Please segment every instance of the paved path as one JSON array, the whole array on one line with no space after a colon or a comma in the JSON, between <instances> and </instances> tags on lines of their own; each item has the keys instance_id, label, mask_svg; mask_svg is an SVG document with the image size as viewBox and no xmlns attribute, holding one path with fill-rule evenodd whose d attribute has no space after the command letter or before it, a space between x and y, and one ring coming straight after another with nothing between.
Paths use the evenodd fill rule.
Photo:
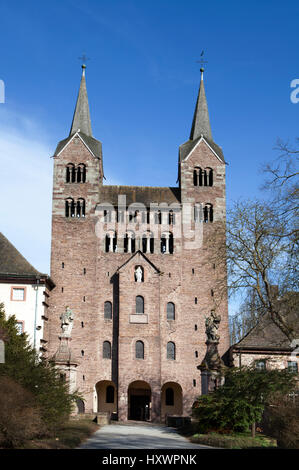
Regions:
<instances>
[{"instance_id":1,"label":"paved path","mask_svg":"<svg viewBox=\"0 0 299 470\"><path fill-rule=\"evenodd\" d=\"M191 443L188 439L178 434L175 429L161 425L149 423L125 423L123 424L117 423L103 426L97 431L84 443L80 445L79 449L168 449L187 449L212 448L207 446Z\"/></svg>"}]
</instances>

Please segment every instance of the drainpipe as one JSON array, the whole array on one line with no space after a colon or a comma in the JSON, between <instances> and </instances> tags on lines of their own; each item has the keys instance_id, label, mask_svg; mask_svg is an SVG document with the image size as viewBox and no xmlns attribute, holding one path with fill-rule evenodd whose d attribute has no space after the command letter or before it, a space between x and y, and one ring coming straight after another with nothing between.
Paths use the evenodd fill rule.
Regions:
<instances>
[{"instance_id":1,"label":"drainpipe","mask_svg":"<svg viewBox=\"0 0 299 470\"><path fill-rule=\"evenodd\" d=\"M40 281L37 277L36 282L36 284L34 288L36 292L35 303L35 309L34 326L34 349L36 349L36 337L37 319L38 301L38 293L39 281Z\"/></svg>"}]
</instances>

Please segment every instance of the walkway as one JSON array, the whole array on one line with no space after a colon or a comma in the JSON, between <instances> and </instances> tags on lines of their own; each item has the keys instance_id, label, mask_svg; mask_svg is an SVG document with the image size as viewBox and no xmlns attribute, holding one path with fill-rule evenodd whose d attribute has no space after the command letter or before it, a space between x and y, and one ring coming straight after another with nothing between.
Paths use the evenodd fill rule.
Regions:
<instances>
[{"instance_id":1,"label":"walkway","mask_svg":"<svg viewBox=\"0 0 299 470\"><path fill-rule=\"evenodd\" d=\"M115 423L103 426L97 431L85 443L81 444L80 449L197 449L212 448L210 447L192 443L187 439L179 434L174 428L166 427L165 425L148 423L140 423L132 422L130 423Z\"/></svg>"}]
</instances>

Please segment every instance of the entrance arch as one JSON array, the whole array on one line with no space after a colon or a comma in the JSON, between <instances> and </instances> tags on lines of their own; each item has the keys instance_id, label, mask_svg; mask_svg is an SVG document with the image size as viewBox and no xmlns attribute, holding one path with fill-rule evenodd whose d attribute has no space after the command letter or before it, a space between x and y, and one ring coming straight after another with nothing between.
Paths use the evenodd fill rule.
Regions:
<instances>
[{"instance_id":1,"label":"entrance arch","mask_svg":"<svg viewBox=\"0 0 299 470\"><path fill-rule=\"evenodd\" d=\"M97 395L97 412L102 412L117 413L117 402L116 389L115 385L112 381L104 380L97 382L95 387Z\"/></svg>"},{"instance_id":2,"label":"entrance arch","mask_svg":"<svg viewBox=\"0 0 299 470\"><path fill-rule=\"evenodd\" d=\"M147 382L143 381L134 381L129 385L128 390L128 420L149 421L151 418L151 387Z\"/></svg>"},{"instance_id":3,"label":"entrance arch","mask_svg":"<svg viewBox=\"0 0 299 470\"><path fill-rule=\"evenodd\" d=\"M179 383L173 382L167 382L162 386L161 395L161 418L164 419L166 415L174 415L181 416L183 413L183 397L182 388Z\"/></svg>"}]
</instances>

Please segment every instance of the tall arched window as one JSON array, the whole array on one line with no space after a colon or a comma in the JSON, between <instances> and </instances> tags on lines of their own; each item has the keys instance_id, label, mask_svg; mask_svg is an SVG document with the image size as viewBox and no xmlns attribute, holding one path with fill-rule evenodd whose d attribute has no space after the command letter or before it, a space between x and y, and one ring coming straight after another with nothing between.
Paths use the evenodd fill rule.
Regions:
<instances>
[{"instance_id":1,"label":"tall arched window","mask_svg":"<svg viewBox=\"0 0 299 470\"><path fill-rule=\"evenodd\" d=\"M86 181L86 165L82 163L78 165L77 172L77 182L80 183L85 183Z\"/></svg>"},{"instance_id":2,"label":"tall arched window","mask_svg":"<svg viewBox=\"0 0 299 470\"><path fill-rule=\"evenodd\" d=\"M74 164L70 163L66 166L66 182L69 183L75 182L75 168Z\"/></svg>"},{"instance_id":3,"label":"tall arched window","mask_svg":"<svg viewBox=\"0 0 299 470\"><path fill-rule=\"evenodd\" d=\"M169 211L168 218L169 225L174 225L175 223L175 214L173 210L172 209Z\"/></svg>"},{"instance_id":4,"label":"tall arched window","mask_svg":"<svg viewBox=\"0 0 299 470\"><path fill-rule=\"evenodd\" d=\"M112 320L112 303L110 301L106 301L104 304L104 319Z\"/></svg>"},{"instance_id":5,"label":"tall arched window","mask_svg":"<svg viewBox=\"0 0 299 470\"><path fill-rule=\"evenodd\" d=\"M73 199L71 198L67 198L65 202L65 217L69 218L71 217L75 217L75 203Z\"/></svg>"},{"instance_id":6,"label":"tall arched window","mask_svg":"<svg viewBox=\"0 0 299 470\"><path fill-rule=\"evenodd\" d=\"M142 239L142 252L145 253L153 253L154 251L154 240L153 236L151 232L146 232L148 233L143 234Z\"/></svg>"},{"instance_id":7,"label":"tall arched window","mask_svg":"<svg viewBox=\"0 0 299 470\"><path fill-rule=\"evenodd\" d=\"M168 406L174 406L174 393L173 389L169 387L169 388L166 389L165 394L165 405Z\"/></svg>"},{"instance_id":8,"label":"tall arched window","mask_svg":"<svg viewBox=\"0 0 299 470\"><path fill-rule=\"evenodd\" d=\"M136 314L144 314L144 298L141 296L136 296Z\"/></svg>"},{"instance_id":9,"label":"tall arched window","mask_svg":"<svg viewBox=\"0 0 299 470\"><path fill-rule=\"evenodd\" d=\"M85 199L81 198L79 198L77 202L77 207L76 214L78 218L82 217L83 219L85 216Z\"/></svg>"},{"instance_id":10,"label":"tall arched window","mask_svg":"<svg viewBox=\"0 0 299 470\"><path fill-rule=\"evenodd\" d=\"M114 403L114 387L112 385L108 385L110 386L107 386L106 391L106 403Z\"/></svg>"},{"instance_id":11,"label":"tall arched window","mask_svg":"<svg viewBox=\"0 0 299 470\"><path fill-rule=\"evenodd\" d=\"M135 355L136 359L144 359L144 343L141 341L136 341L135 348Z\"/></svg>"},{"instance_id":12,"label":"tall arched window","mask_svg":"<svg viewBox=\"0 0 299 470\"><path fill-rule=\"evenodd\" d=\"M213 169L208 167L208 168L205 169L205 186L213 186Z\"/></svg>"},{"instance_id":13,"label":"tall arched window","mask_svg":"<svg viewBox=\"0 0 299 470\"><path fill-rule=\"evenodd\" d=\"M168 342L167 345L167 359L171 360L175 360L176 356L175 345L176 344L172 342Z\"/></svg>"},{"instance_id":14,"label":"tall arched window","mask_svg":"<svg viewBox=\"0 0 299 470\"><path fill-rule=\"evenodd\" d=\"M212 222L213 222L213 205L211 204L207 204L204 206L203 213L203 218L205 223Z\"/></svg>"},{"instance_id":15,"label":"tall arched window","mask_svg":"<svg viewBox=\"0 0 299 470\"><path fill-rule=\"evenodd\" d=\"M106 253L111 252L116 252L117 248L117 234L114 232L110 232L106 234L105 239L105 251Z\"/></svg>"},{"instance_id":16,"label":"tall arched window","mask_svg":"<svg viewBox=\"0 0 299 470\"><path fill-rule=\"evenodd\" d=\"M108 341L104 341L103 344L103 358L107 359L111 359L111 343Z\"/></svg>"},{"instance_id":17,"label":"tall arched window","mask_svg":"<svg viewBox=\"0 0 299 470\"><path fill-rule=\"evenodd\" d=\"M202 186L203 184L203 173L201 168L199 167L195 167L193 173L193 178L194 186Z\"/></svg>"},{"instance_id":18,"label":"tall arched window","mask_svg":"<svg viewBox=\"0 0 299 470\"><path fill-rule=\"evenodd\" d=\"M175 307L174 303L170 302L168 302L167 305L167 320L175 320Z\"/></svg>"},{"instance_id":19,"label":"tall arched window","mask_svg":"<svg viewBox=\"0 0 299 470\"><path fill-rule=\"evenodd\" d=\"M135 253L135 236L134 232L128 232L125 234L124 241L124 252L127 253Z\"/></svg>"},{"instance_id":20,"label":"tall arched window","mask_svg":"<svg viewBox=\"0 0 299 470\"><path fill-rule=\"evenodd\" d=\"M161 224L162 222L162 214L160 210L159 210L157 211L156 211L154 215L155 223L156 224Z\"/></svg>"},{"instance_id":21,"label":"tall arched window","mask_svg":"<svg viewBox=\"0 0 299 470\"><path fill-rule=\"evenodd\" d=\"M173 254L174 248L174 243L173 234L170 232L166 232L168 233L163 233L161 236L161 253L166 254Z\"/></svg>"}]
</instances>

